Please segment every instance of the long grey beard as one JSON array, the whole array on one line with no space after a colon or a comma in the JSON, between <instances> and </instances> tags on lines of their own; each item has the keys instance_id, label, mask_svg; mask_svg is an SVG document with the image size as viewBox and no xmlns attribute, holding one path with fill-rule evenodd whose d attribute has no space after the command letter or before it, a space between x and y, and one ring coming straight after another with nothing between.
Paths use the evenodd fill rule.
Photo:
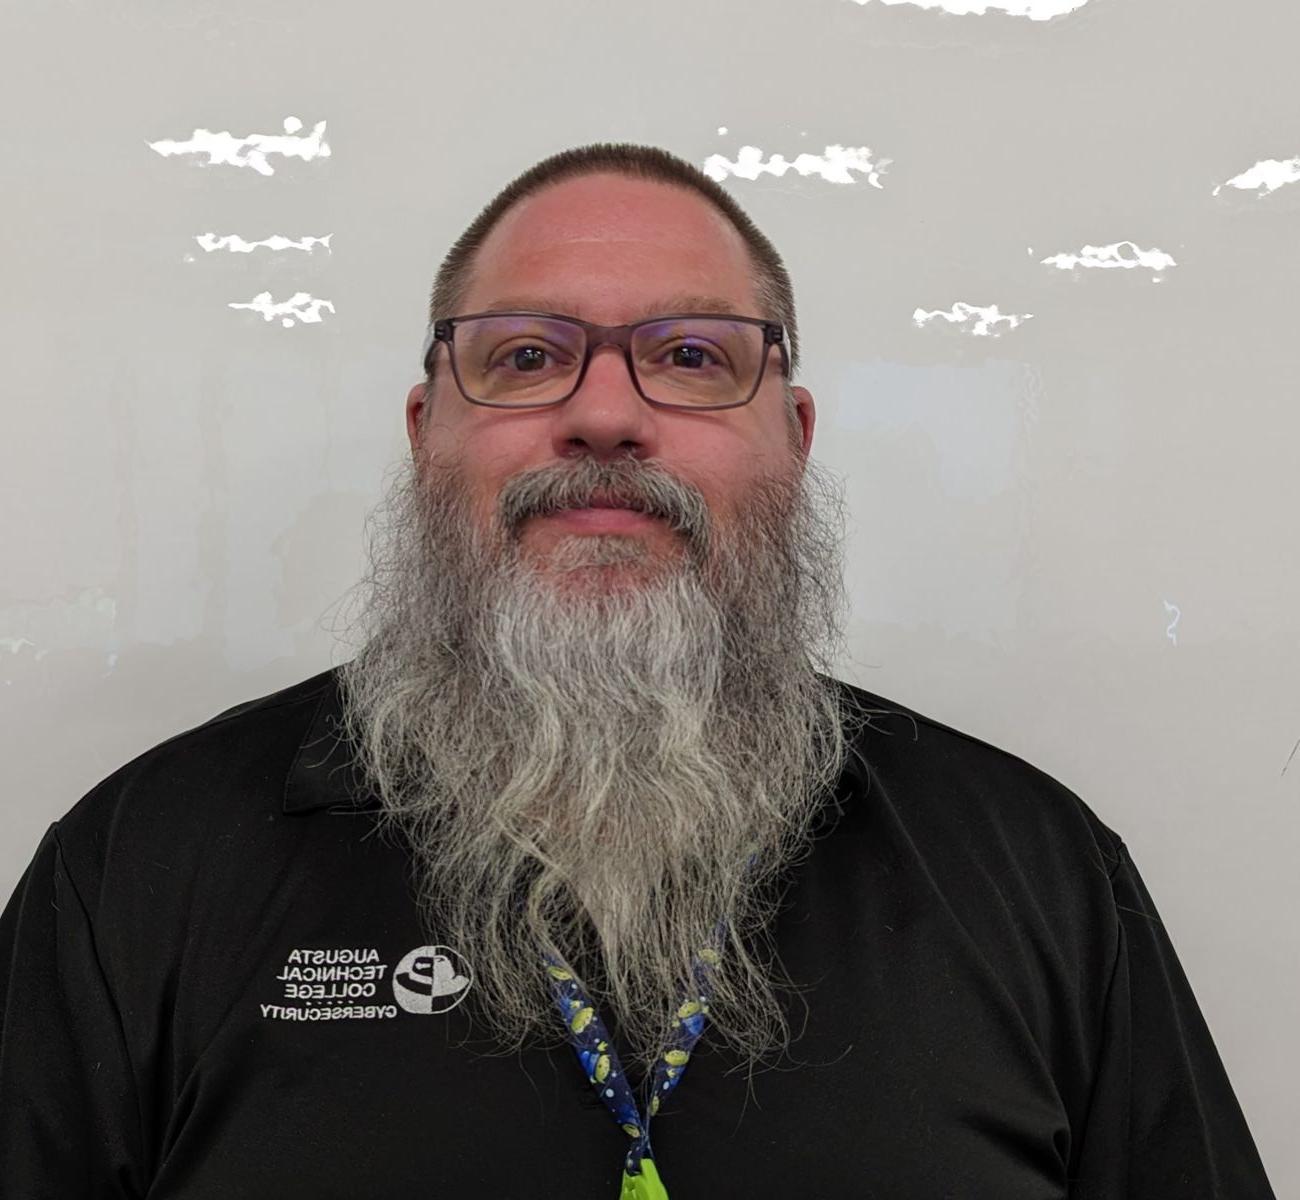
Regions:
<instances>
[{"instance_id":1,"label":"long grey beard","mask_svg":"<svg viewBox=\"0 0 1300 1200\"><path fill-rule=\"evenodd\" d=\"M651 462L583 460L518 475L504 487L490 532L480 532L456 469L406 468L381 507L364 612L365 647L341 672L347 727L383 803L380 821L410 841L428 936L466 956L474 972L471 1010L503 1048L554 1040L562 1031L545 982L544 960L551 955L575 969L616 1029L625 1064L647 1067L661 1049L674 1011L692 991L696 957L724 929L710 1017L711 1035L753 1063L789 1043L778 995L782 979L768 940L777 879L807 848L811 823L839 776L845 754L844 711L819 648L837 644L843 599L838 527L814 504L808 487L819 483L835 513L839 497L811 461L790 479L766 479L743 498L743 519L721 531L696 491ZM543 562L530 562L513 532L524 518L583 500L604 487L670 520L685 548L675 560L622 536L570 536Z\"/></svg>"}]
</instances>

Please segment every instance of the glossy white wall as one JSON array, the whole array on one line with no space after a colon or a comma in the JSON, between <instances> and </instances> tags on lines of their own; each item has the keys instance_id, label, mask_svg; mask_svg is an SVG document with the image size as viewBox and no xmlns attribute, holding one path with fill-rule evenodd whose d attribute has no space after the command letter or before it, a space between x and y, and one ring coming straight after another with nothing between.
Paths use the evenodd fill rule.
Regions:
<instances>
[{"instance_id":1,"label":"glossy white wall","mask_svg":"<svg viewBox=\"0 0 1300 1200\"><path fill-rule=\"evenodd\" d=\"M0 885L7 896L46 826L115 767L165 736L343 658L329 629L362 561L362 522L404 446L401 400L418 373L428 283L448 244L505 181L552 151L601 139L657 143L715 172L785 254L799 297L805 383L819 402L815 456L845 478L853 520L848 555L853 614L843 676L1020 754L1071 786L1127 841L1170 927L1279 1194L1300 1193L1300 1156L1288 1124L1300 956L1293 919L1300 848L1300 575L1296 547L1297 278L1300 273L1300 14L1284 0L1002 0L758 0L745 4L469 3L101 4L8 6L0 343L7 368L0 459L0 753L4 774Z\"/></svg>"}]
</instances>

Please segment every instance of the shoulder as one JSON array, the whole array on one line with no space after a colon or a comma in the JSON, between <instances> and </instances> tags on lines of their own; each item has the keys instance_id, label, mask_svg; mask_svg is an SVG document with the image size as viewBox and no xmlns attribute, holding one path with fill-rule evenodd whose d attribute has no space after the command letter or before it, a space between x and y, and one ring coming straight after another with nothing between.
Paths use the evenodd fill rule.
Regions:
<instances>
[{"instance_id":1,"label":"shoulder","mask_svg":"<svg viewBox=\"0 0 1300 1200\"><path fill-rule=\"evenodd\" d=\"M1022 857L1045 856L1044 865L1060 856L1087 859L1091 870L1111 875L1119 866L1123 840L1069 787L1024 758L920 712L837 678L845 719L848 760L846 770L858 786L853 790L869 804L883 805L899 825L923 839L946 844L970 856L984 853Z\"/></svg>"},{"instance_id":2,"label":"shoulder","mask_svg":"<svg viewBox=\"0 0 1300 1200\"><path fill-rule=\"evenodd\" d=\"M959 961L970 946L1034 1026L1040 1046L1056 1045L1057 1035L1043 1013L1068 1021L1079 996L1090 996L1092 1014L1111 974L1120 943L1120 914L1115 891L1126 859L1122 839L1069 787L1022 757L908 707L844 683L850 759L837 822L822 852L822 870L841 895L846 887L862 911L890 910L893 929L913 926L928 944ZM1096 1031L1076 1024L1074 1036L1090 1045Z\"/></svg>"},{"instance_id":3,"label":"shoulder","mask_svg":"<svg viewBox=\"0 0 1300 1200\"><path fill-rule=\"evenodd\" d=\"M228 828L272 820L281 810L288 776L321 707L336 694L336 671L331 669L272 693L243 702L146 750L98 783L54 825L60 851L74 876L91 880L102 879L110 858L120 864L167 858L200 848Z\"/></svg>"},{"instance_id":4,"label":"shoulder","mask_svg":"<svg viewBox=\"0 0 1300 1200\"><path fill-rule=\"evenodd\" d=\"M278 772L280 785L321 703L335 689L335 671L329 670L267 695L245 701L163 741L134 758L97 785L60 823L70 823L84 809L93 809L104 803L106 798L128 792L165 792L171 795L201 795L242 786L261 792L271 787Z\"/></svg>"}]
</instances>

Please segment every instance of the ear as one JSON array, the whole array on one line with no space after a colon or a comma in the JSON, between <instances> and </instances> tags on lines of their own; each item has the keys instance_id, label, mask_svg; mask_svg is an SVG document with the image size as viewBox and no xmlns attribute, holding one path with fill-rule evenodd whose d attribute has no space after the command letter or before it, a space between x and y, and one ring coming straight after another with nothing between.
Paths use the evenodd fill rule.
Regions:
<instances>
[{"instance_id":1,"label":"ear","mask_svg":"<svg viewBox=\"0 0 1300 1200\"><path fill-rule=\"evenodd\" d=\"M805 387L795 386L791 390L794 395L796 403L796 412L802 431L802 458L807 459L811 449L816 418L815 404L812 395Z\"/></svg>"},{"instance_id":2,"label":"ear","mask_svg":"<svg viewBox=\"0 0 1300 1200\"><path fill-rule=\"evenodd\" d=\"M420 427L423 419L426 415L425 410L432 398L426 396L426 383L422 381L411 388L407 395L405 405L407 434L412 456L418 458L421 450L421 434Z\"/></svg>"}]
</instances>

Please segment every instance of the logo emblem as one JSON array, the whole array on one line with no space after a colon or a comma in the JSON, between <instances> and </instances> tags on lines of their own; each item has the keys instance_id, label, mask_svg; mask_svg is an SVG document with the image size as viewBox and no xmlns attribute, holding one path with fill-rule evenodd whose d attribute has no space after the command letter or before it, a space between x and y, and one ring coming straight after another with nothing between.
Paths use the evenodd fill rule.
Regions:
<instances>
[{"instance_id":1,"label":"logo emblem","mask_svg":"<svg viewBox=\"0 0 1300 1200\"><path fill-rule=\"evenodd\" d=\"M407 953L396 966L391 977L395 1000L405 1011L420 1014L444 1013L457 1006L466 996L472 980L472 972L465 960L448 946L435 945L420 947Z\"/></svg>"}]
</instances>

